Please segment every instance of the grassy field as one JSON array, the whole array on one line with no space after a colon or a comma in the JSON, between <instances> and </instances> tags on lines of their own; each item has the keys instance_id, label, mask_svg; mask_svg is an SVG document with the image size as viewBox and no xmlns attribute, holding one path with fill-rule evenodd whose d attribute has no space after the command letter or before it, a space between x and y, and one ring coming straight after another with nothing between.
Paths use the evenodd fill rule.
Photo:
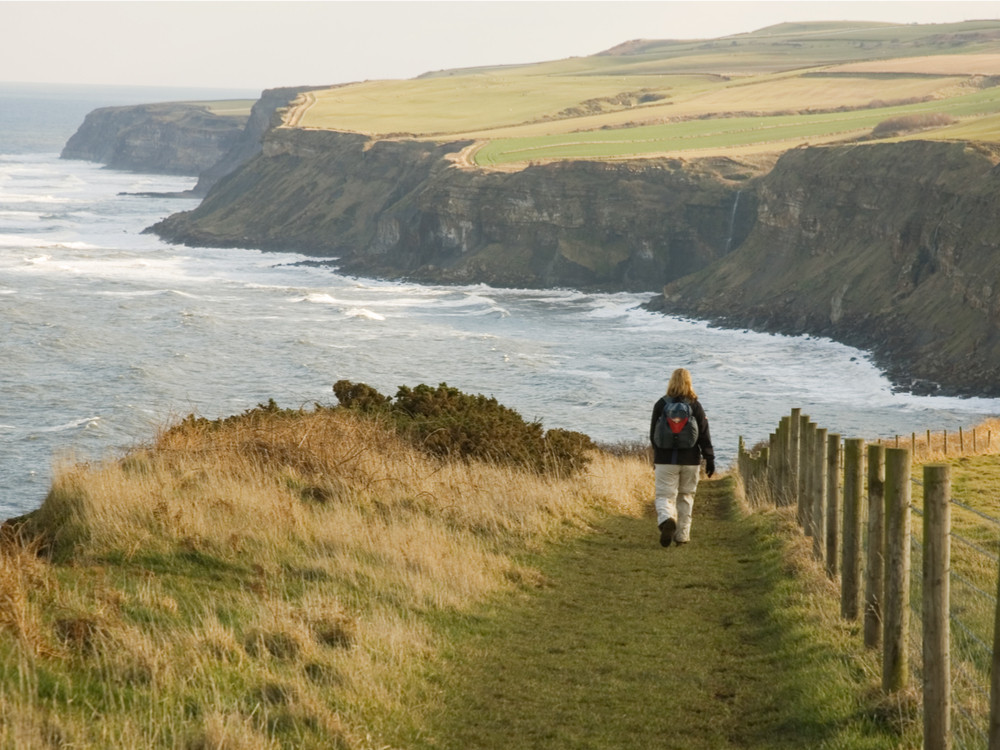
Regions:
<instances>
[{"instance_id":1,"label":"grassy field","mask_svg":"<svg viewBox=\"0 0 1000 750\"><path fill-rule=\"evenodd\" d=\"M920 137L960 138L972 132L985 141L1000 138L991 118L1000 112L1000 99L992 89L1000 72L1000 21L930 26L901 26L885 24L785 24L750 34L691 42L632 42L600 55L531 65L443 71L406 81L370 81L308 94L289 118L299 127L357 131L377 137L468 139L479 142L473 159L481 166L522 166L528 162L564 159L612 159L698 153L779 152L800 144L865 139L880 121L916 111L946 114L959 120L954 125L920 132Z\"/></svg>"},{"instance_id":2,"label":"grassy field","mask_svg":"<svg viewBox=\"0 0 1000 750\"><path fill-rule=\"evenodd\" d=\"M877 125L887 119L920 113L940 113L957 117L976 118L1000 111L1000 87L940 101L891 107L868 108L845 112L700 119L650 126L534 138L508 138L489 141L476 152L477 163L487 166L512 162L569 158L580 159L621 158L636 155L665 155L694 150L710 149L738 153L747 146L763 146L790 148L803 143L856 139L866 135ZM935 128L934 137L947 137L948 127ZM927 131L919 137L928 137Z\"/></svg>"}]
</instances>

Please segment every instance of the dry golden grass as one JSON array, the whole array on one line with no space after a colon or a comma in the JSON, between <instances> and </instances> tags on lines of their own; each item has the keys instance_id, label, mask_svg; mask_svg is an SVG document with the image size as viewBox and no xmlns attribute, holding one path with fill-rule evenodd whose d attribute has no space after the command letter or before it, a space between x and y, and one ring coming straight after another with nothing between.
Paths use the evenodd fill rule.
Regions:
<instances>
[{"instance_id":1,"label":"dry golden grass","mask_svg":"<svg viewBox=\"0 0 1000 750\"><path fill-rule=\"evenodd\" d=\"M189 421L117 461L59 467L49 496L23 527L49 555L7 540L0 559L0 748L52 747L185 748L375 747L419 724L427 697L426 670L443 644L434 619L465 612L500 594L538 585L539 577L525 562L525 555L582 532L603 513L641 514L652 490L651 473L643 461L596 454L585 472L572 479L551 479L505 467L435 461L398 440L390 430L336 409L213 423Z\"/></svg>"},{"instance_id":2,"label":"dry golden grass","mask_svg":"<svg viewBox=\"0 0 1000 750\"><path fill-rule=\"evenodd\" d=\"M862 74L882 73L897 74L913 74L947 76L992 75L1000 74L1000 54L994 53L978 54L932 55L860 62L828 67L827 72Z\"/></svg>"},{"instance_id":3,"label":"dry golden grass","mask_svg":"<svg viewBox=\"0 0 1000 750\"><path fill-rule=\"evenodd\" d=\"M976 456L1000 454L1000 419L989 419L975 426L952 431L933 431L927 430L922 433L914 433L880 441L888 446L910 448L915 463L920 464L967 456Z\"/></svg>"}]
</instances>

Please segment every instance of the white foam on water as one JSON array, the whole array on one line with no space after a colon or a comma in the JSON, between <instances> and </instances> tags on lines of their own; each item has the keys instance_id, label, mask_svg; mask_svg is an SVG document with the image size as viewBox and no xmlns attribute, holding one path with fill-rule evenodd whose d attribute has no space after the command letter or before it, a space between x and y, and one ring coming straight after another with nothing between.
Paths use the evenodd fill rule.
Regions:
<instances>
[{"instance_id":1,"label":"white foam on water","mask_svg":"<svg viewBox=\"0 0 1000 750\"><path fill-rule=\"evenodd\" d=\"M0 192L0 203L7 205L44 205L48 206L55 205L69 205L77 202L75 199L48 194L12 193Z\"/></svg>"},{"instance_id":2,"label":"white foam on water","mask_svg":"<svg viewBox=\"0 0 1000 750\"><path fill-rule=\"evenodd\" d=\"M346 317L361 318L376 321L385 321L386 317L370 310L362 308L352 308L344 312Z\"/></svg>"},{"instance_id":3,"label":"white foam on water","mask_svg":"<svg viewBox=\"0 0 1000 750\"><path fill-rule=\"evenodd\" d=\"M97 416L75 419L74 421L49 427L34 428L33 432L40 433L57 433L75 430L81 428L91 428L101 422L101 417Z\"/></svg>"},{"instance_id":4,"label":"white foam on water","mask_svg":"<svg viewBox=\"0 0 1000 750\"><path fill-rule=\"evenodd\" d=\"M303 297L295 298L291 301L296 302L307 302L312 304L331 305L343 305L341 301L326 293L310 293Z\"/></svg>"}]
</instances>

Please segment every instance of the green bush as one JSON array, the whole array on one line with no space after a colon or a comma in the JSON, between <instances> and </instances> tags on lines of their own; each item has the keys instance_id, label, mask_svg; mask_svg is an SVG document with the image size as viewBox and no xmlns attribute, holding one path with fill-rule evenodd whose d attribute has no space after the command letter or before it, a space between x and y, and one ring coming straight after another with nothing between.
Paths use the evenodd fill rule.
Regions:
<instances>
[{"instance_id":1,"label":"green bush","mask_svg":"<svg viewBox=\"0 0 1000 750\"><path fill-rule=\"evenodd\" d=\"M584 468L588 462L587 451L595 447L588 436L581 433L557 429L544 432L540 422L527 422L514 410L499 404L495 398L464 393L443 383L435 387L423 384L414 387L400 386L394 398L390 399L369 386L341 380L332 387L342 407L371 416L380 415L388 419L398 433L419 449L435 456L465 459L477 459L520 466L537 472L565 476Z\"/></svg>"},{"instance_id":2,"label":"green bush","mask_svg":"<svg viewBox=\"0 0 1000 750\"><path fill-rule=\"evenodd\" d=\"M941 127L956 122L955 118L947 114L941 113L920 113L896 117L885 120L877 124L872 131L872 136L882 137L897 133L935 127Z\"/></svg>"},{"instance_id":3,"label":"green bush","mask_svg":"<svg viewBox=\"0 0 1000 750\"><path fill-rule=\"evenodd\" d=\"M389 398L381 394L375 389L363 383L353 383L347 380L340 380L332 387L339 402L347 408L365 412L375 412L384 410L390 402Z\"/></svg>"}]
</instances>

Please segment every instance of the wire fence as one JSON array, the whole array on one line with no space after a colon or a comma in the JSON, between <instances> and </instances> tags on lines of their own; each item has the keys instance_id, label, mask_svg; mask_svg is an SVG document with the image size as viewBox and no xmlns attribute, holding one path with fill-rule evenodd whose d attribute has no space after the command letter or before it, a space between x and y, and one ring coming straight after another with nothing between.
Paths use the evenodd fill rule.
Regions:
<instances>
[{"instance_id":1,"label":"wire fence","mask_svg":"<svg viewBox=\"0 0 1000 750\"><path fill-rule=\"evenodd\" d=\"M1000 518L990 513L1000 502L973 482L961 482L955 491L948 473L946 530L926 515L927 491L918 475L899 480L905 489L887 489L884 461L882 467L870 466L863 490L867 501L854 510L849 496L859 481L860 467L845 466L845 442L837 435L828 435L797 410L783 420L768 442L748 452L740 439L738 466L742 488L751 504L798 505L798 517L805 533L813 538L816 557L825 561L828 574L841 580L844 617L858 617L845 602L860 595L861 581L870 571L838 571L836 558L851 559L844 547L853 544L854 531L859 531L857 560L871 560L872 535L883 545L875 575L878 585L865 578L865 590L877 589L877 607L864 606L866 646L869 638L869 617L877 618L876 632L891 618L893 552L889 549L890 500L885 498L886 519L880 518L886 491L905 495L907 540L900 543L906 550L904 586L910 614L900 647L905 651L903 683L924 687L925 747L984 748L990 744L991 676L994 660L994 630L998 609L998 577L1000 569ZM896 438L894 445L906 452L906 468L913 452L931 461L963 454L983 455L999 447L991 429L981 434L959 431L957 438L928 432L922 442L915 433L907 439ZM940 619L945 621L947 644L943 662L926 646L936 635L923 628L937 628L923 586L941 588L928 569L941 564L936 540L947 539L942 577L946 582ZM934 692L935 671L947 669L944 710L928 704L928 693ZM890 676L882 677L885 692L902 687ZM929 728L927 714L942 714ZM931 653L934 660L924 665L924 653ZM888 642L879 644L887 654L892 647ZM931 734L948 739L927 740ZM879 454L869 449L869 459Z\"/></svg>"},{"instance_id":2,"label":"wire fence","mask_svg":"<svg viewBox=\"0 0 1000 750\"><path fill-rule=\"evenodd\" d=\"M992 504L992 498L979 496L957 497L953 495L950 500L951 509L950 599L949 603L951 690L951 738L955 750L983 748L987 746L990 715L990 673L993 656L994 628L997 607L998 573L1000 569L1000 520L974 506ZM914 533L911 547L916 571L924 548L923 533ZM914 575L911 579L911 603L922 601L922 577ZM916 517L923 518L923 510L915 504L910 507ZM922 488L922 482L913 478L914 487ZM919 628L920 616L913 618Z\"/></svg>"}]
</instances>

